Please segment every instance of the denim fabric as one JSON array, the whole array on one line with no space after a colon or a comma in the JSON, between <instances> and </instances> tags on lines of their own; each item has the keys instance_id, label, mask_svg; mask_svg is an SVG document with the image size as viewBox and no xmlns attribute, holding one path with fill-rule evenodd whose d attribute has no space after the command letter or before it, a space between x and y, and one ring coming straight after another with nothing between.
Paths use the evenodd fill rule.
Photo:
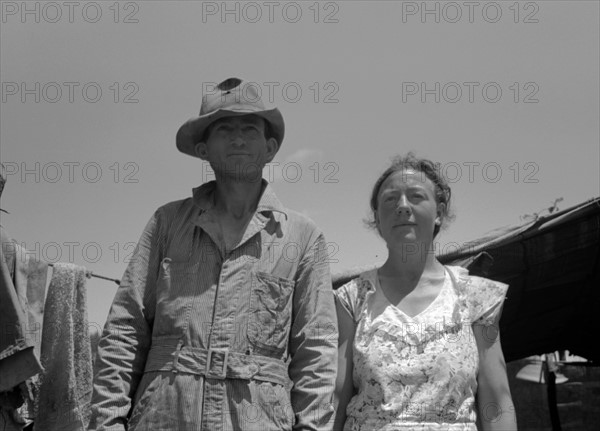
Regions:
<instances>
[{"instance_id":1,"label":"denim fabric","mask_svg":"<svg viewBox=\"0 0 600 431\"><path fill-rule=\"evenodd\" d=\"M324 237L311 221L297 213L284 209L266 183L256 212L238 245L230 252L226 253L212 206L214 186L213 181L194 190L193 198L173 202L158 209L148 223L125 273L115 298L99 344L95 372L91 430L196 430L209 431L232 430L329 430L332 426L333 409L332 398L337 362L337 325Z\"/></svg>"}]
</instances>

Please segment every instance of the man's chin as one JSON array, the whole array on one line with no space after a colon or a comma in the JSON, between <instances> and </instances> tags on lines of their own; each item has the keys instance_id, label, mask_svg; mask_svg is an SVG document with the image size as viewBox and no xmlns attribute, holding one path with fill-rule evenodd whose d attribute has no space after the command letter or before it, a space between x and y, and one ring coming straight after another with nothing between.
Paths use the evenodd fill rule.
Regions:
<instances>
[{"instance_id":1,"label":"man's chin","mask_svg":"<svg viewBox=\"0 0 600 431\"><path fill-rule=\"evenodd\" d=\"M216 179L222 182L249 183L260 182L262 179L262 169L257 169L256 167L248 166L244 167L236 166L236 168L218 171L215 172Z\"/></svg>"}]
</instances>

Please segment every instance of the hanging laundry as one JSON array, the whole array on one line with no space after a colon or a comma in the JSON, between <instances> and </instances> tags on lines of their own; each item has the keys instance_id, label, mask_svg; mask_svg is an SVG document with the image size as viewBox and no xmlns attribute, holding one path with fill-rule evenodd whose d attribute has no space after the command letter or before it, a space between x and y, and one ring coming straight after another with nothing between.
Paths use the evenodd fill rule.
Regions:
<instances>
[{"instance_id":1,"label":"hanging laundry","mask_svg":"<svg viewBox=\"0 0 600 431\"><path fill-rule=\"evenodd\" d=\"M30 328L27 310L27 296L26 275L23 280L22 274L23 268L27 266L28 262L23 262L23 257L14 247L14 243L9 240L4 230L0 226L0 234L2 245L0 252L0 370L0 392L8 391L41 371L41 366L35 353L36 336L42 334L35 332L36 327ZM7 250L8 258L4 254Z\"/></svg>"},{"instance_id":2,"label":"hanging laundry","mask_svg":"<svg viewBox=\"0 0 600 431\"><path fill-rule=\"evenodd\" d=\"M119 284L118 280L94 274L82 267L71 264L61 263L50 264L37 260L34 255L12 239L0 225L1 246L0 251L0 430L14 431L33 428L41 431L86 430L89 419L89 407L92 391L92 356L87 315L86 291L85 280L91 276L113 281ZM46 289L49 266L54 267L47 296ZM0 168L0 196L5 184L4 172Z\"/></svg>"},{"instance_id":3,"label":"hanging laundry","mask_svg":"<svg viewBox=\"0 0 600 431\"><path fill-rule=\"evenodd\" d=\"M31 381L43 369L34 350L35 343L28 331L28 322L26 310L16 291L12 277L3 252L4 247L0 247L0 429L13 431L21 430L30 423L28 406L31 406L35 396ZM2 245L6 244L3 237ZM19 260L14 258L12 263Z\"/></svg>"},{"instance_id":4,"label":"hanging laundry","mask_svg":"<svg viewBox=\"0 0 600 431\"><path fill-rule=\"evenodd\" d=\"M87 429L92 391L92 365L90 341L88 326L86 298L86 268L66 263L55 263L46 301L44 316L44 327L42 343L42 364L45 369L42 377L34 427L38 430L69 431L73 430L82 431Z\"/></svg>"},{"instance_id":5,"label":"hanging laundry","mask_svg":"<svg viewBox=\"0 0 600 431\"><path fill-rule=\"evenodd\" d=\"M16 290L14 275L19 272L17 266L23 266L22 259L17 258L15 249L12 241L0 225L0 239L1 243L0 258L0 393L10 390L39 372L41 368L34 351L34 343L28 333L28 322L26 310L26 298ZM0 165L0 196L5 186L4 166ZM0 402L8 397L0 397ZM4 404L0 404L1 409Z\"/></svg>"},{"instance_id":6,"label":"hanging laundry","mask_svg":"<svg viewBox=\"0 0 600 431\"><path fill-rule=\"evenodd\" d=\"M20 430L33 423L34 403L37 392L37 379L42 368L40 363L42 324L48 266L36 259L22 247L12 240L0 224L0 428L7 431ZM4 189L5 183L4 166L0 164L0 196Z\"/></svg>"}]
</instances>

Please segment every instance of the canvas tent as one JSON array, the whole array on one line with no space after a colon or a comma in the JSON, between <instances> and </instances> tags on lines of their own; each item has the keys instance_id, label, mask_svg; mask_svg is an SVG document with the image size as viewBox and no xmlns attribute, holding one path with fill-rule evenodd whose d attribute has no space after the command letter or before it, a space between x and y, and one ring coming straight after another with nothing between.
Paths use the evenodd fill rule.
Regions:
<instances>
[{"instance_id":1,"label":"canvas tent","mask_svg":"<svg viewBox=\"0 0 600 431\"><path fill-rule=\"evenodd\" d=\"M600 330L600 273L600 198L596 198L570 208L543 216L536 216L521 224L498 229L457 249L437 258L444 264L465 266L474 275L483 276L510 284L501 321L502 344L505 357L508 361L559 350L566 350L590 360L600 360L600 345L597 341ZM358 268L333 276L334 289L355 277L365 268Z\"/></svg>"}]
</instances>

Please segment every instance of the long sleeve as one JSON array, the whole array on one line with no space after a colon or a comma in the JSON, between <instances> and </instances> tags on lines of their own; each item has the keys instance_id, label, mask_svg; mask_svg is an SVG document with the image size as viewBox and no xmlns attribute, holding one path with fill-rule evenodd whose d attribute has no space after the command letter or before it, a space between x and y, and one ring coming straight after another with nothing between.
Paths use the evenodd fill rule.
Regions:
<instances>
[{"instance_id":1,"label":"long sleeve","mask_svg":"<svg viewBox=\"0 0 600 431\"><path fill-rule=\"evenodd\" d=\"M92 402L92 415L89 430L125 430L128 417L136 390L144 370L147 355L151 342L155 306L156 284L161 252L160 220L158 210L147 224L130 261L114 299L99 343L94 373L94 386Z\"/></svg>"},{"instance_id":2,"label":"long sleeve","mask_svg":"<svg viewBox=\"0 0 600 431\"><path fill-rule=\"evenodd\" d=\"M293 301L293 322L290 335L290 347L291 359L289 374L293 382L291 393L292 407L296 416L295 430L330 430L333 425L333 394L336 376L338 329L325 240L321 233L315 240L309 242L310 246L301 260L296 280L296 291Z\"/></svg>"}]
</instances>

